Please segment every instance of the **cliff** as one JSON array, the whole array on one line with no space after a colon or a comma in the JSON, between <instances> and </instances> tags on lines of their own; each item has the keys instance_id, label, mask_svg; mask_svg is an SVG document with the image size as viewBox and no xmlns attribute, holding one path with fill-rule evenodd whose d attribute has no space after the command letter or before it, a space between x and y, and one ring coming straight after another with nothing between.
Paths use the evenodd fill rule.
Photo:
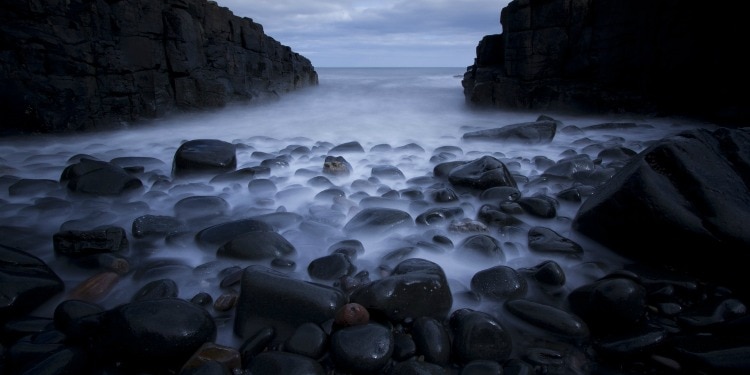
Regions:
<instances>
[{"instance_id":1,"label":"cliff","mask_svg":"<svg viewBox=\"0 0 750 375\"><path fill-rule=\"evenodd\" d=\"M744 92L749 76L741 55L741 16L740 3L729 3L718 6L693 0L514 0L502 9L500 19L502 34L487 35L477 46L477 57L464 76L463 85L467 101L478 106L537 110L550 109L595 112L639 112L653 114L675 114L696 116L725 123L747 123L750 113Z\"/></svg>"},{"instance_id":2,"label":"cliff","mask_svg":"<svg viewBox=\"0 0 750 375\"><path fill-rule=\"evenodd\" d=\"M190 110L220 107L232 101L255 101L318 83L317 73L309 60L265 34L262 27L248 18L237 17L228 9L206 0L6 0L0 7L0 133L61 132L108 128L121 123L159 117L176 110Z\"/></svg>"}]
</instances>

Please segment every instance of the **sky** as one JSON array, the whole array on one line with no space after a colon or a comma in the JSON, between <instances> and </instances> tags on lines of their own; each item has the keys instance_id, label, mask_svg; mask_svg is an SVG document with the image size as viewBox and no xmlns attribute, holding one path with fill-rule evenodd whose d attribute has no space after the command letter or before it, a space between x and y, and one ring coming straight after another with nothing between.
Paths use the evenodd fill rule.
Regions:
<instances>
[{"instance_id":1,"label":"sky","mask_svg":"<svg viewBox=\"0 0 750 375\"><path fill-rule=\"evenodd\" d=\"M237 16L250 18L263 26L265 33L310 60L315 67L465 67L473 64L477 43L486 35L502 32L499 20L500 11L510 0L261 0L215 0L219 5L228 8Z\"/></svg>"}]
</instances>

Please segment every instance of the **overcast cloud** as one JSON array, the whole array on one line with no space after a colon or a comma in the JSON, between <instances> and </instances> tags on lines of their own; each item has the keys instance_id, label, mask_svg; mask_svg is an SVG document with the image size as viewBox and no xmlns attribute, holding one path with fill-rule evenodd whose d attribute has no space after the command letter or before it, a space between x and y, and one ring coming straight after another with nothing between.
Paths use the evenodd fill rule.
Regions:
<instances>
[{"instance_id":1,"label":"overcast cloud","mask_svg":"<svg viewBox=\"0 0 750 375\"><path fill-rule=\"evenodd\" d=\"M315 67L464 67L473 64L476 45L484 35L500 33L499 13L509 0L335 0L306 1L302 0L216 0L219 5L229 8L235 15L250 18L263 26L266 34L310 59Z\"/></svg>"}]
</instances>

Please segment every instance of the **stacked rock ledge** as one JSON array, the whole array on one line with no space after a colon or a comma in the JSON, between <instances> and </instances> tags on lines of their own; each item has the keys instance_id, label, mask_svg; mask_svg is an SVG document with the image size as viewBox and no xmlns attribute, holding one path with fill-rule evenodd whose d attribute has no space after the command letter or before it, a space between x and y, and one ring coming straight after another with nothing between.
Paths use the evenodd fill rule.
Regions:
<instances>
[{"instance_id":1,"label":"stacked rock ledge","mask_svg":"<svg viewBox=\"0 0 750 375\"><path fill-rule=\"evenodd\" d=\"M474 64L468 67L462 82L466 101L476 107L530 110L551 110L589 113L594 112L610 113L629 112L648 114L684 115L702 118L728 126L744 125L750 117L749 109L736 94L744 87L745 68L740 63L734 35L739 35L739 8L711 7L699 2L660 0L656 1L562 0L539 1L515 0L502 9L500 19L502 33L485 36L478 44Z\"/></svg>"},{"instance_id":2,"label":"stacked rock ledge","mask_svg":"<svg viewBox=\"0 0 750 375\"><path fill-rule=\"evenodd\" d=\"M263 27L250 19L236 16L228 9L206 0L137 1L123 2L65 2L47 3L11 1L0 5L0 90L0 113L4 119L0 134L67 132L111 128L124 124L162 117L173 112L217 108L234 102L270 99L299 88L317 85L318 77L310 61L264 33Z\"/></svg>"}]
</instances>

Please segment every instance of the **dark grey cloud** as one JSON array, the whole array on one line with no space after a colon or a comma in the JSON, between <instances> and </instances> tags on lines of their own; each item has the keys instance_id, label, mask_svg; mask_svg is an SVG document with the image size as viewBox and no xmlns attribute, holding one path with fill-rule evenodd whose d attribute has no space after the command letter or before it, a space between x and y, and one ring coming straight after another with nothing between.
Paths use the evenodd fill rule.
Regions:
<instances>
[{"instance_id":1,"label":"dark grey cloud","mask_svg":"<svg viewBox=\"0 0 750 375\"><path fill-rule=\"evenodd\" d=\"M499 21L500 10L510 1L466 0L404 0L356 1L330 0L310 2L295 0L218 0L218 4L228 8L236 15L250 18L261 24L268 35L311 59L315 66L467 66L473 62L475 47L484 35L501 32Z\"/></svg>"}]
</instances>

